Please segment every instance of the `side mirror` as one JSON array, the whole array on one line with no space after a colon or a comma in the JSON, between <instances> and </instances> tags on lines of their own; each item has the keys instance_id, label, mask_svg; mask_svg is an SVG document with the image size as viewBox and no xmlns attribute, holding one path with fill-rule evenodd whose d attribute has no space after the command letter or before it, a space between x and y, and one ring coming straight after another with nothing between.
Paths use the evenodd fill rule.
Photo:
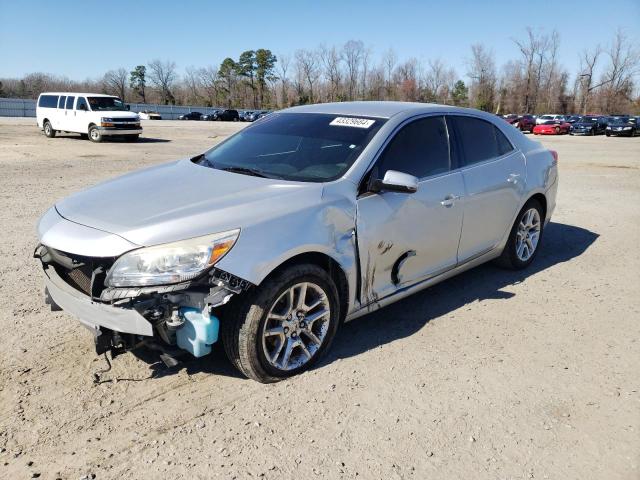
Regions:
<instances>
[{"instance_id":1,"label":"side mirror","mask_svg":"<svg viewBox=\"0 0 640 480\"><path fill-rule=\"evenodd\" d=\"M392 170L388 170L382 180L376 180L374 183L374 191L388 191L404 193L416 193L418 186L418 180L416 176L401 172Z\"/></svg>"}]
</instances>

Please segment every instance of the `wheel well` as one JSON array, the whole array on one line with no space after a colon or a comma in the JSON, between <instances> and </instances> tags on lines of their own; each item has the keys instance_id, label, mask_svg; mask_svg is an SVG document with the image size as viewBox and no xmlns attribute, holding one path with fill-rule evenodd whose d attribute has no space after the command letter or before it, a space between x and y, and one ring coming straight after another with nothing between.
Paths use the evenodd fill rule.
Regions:
<instances>
[{"instance_id":1,"label":"wheel well","mask_svg":"<svg viewBox=\"0 0 640 480\"><path fill-rule=\"evenodd\" d=\"M338 291L340 303L341 321L346 316L349 300L349 289L347 277L344 271L337 261L325 254L318 252L306 252L295 256L287 260L274 269L265 279L270 277L293 265L306 264L310 264L317 265L328 273L334 282Z\"/></svg>"},{"instance_id":2,"label":"wheel well","mask_svg":"<svg viewBox=\"0 0 640 480\"><path fill-rule=\"evenodd\" d=\"M44 126L44 123L49 122L50 122L48 118L44 118L43 121L42 125L43 124Z\"/></svg>"},{"instance_id":3,"label":"wheel well","mask_svg":"<svg viewBox=\"0 0 640 480\"><path fill-rule=\"evenodd\" d=\"M534 199L538 201L541 205L543 209L543 220L546 219L547 209L547 201L545 196L541 193L536 193L528 200Z\"/></svg>"}]
</instances>

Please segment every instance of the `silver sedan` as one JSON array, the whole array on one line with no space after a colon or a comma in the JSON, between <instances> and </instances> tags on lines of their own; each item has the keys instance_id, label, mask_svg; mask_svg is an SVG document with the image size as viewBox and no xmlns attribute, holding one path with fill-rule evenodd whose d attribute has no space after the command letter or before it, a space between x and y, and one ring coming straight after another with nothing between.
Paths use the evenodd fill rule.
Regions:
<instances>
[{"instance_id":1,"label":"silver sedan","mask_svg":"<svg viewBox=\"0 0 640 480\"><path fill-rule=\"evenodd\" d=\"M301 106L270 114L200 155L125 175L68 197L47 211L38 224L39 244L35 252L43 267L47 303L75 315L94 335L97 352L117 353L147 346L163 351L165 360L185 355L206 356L217 342L222 344L232 363L247 376L262 382L276 381L308 369L327 351L342 321L357 318L491 259L512 270L526 268L539 252L544 229L554 211L557 187L557 156L489 113L447 106L392 102L356 102Z\"/></svg>"}]
</instances>

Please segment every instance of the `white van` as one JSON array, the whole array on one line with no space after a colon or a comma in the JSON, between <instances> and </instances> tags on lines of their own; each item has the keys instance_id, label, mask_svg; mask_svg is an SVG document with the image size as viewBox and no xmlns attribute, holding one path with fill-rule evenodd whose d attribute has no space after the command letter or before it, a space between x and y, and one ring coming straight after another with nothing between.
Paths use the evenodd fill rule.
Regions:
<instances>
[{"instance_id":1,"label":"white van","mask_svg":"<svg viewBox=\"0 0 640 480\"><path fill-rule=\"evenodd\" d=\"M121 136L129 140L136 140L142 132L139 115L129 111L122 100L114 96L89 93L57 92L46 92L39 95L36 111L37 123L47 137L52 138L59 131L78 133L94 142L100 142L106 136Z\"/></svg>"}]
</instances>

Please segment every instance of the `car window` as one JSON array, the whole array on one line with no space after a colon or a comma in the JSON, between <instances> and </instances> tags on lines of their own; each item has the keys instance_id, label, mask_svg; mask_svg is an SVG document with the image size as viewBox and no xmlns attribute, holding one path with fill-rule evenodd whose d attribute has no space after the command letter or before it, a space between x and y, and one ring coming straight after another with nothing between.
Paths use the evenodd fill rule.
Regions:
<instances>
[{"instance_id":1,"label":"car window","mask_svg":"<svg viewBox=\"0 0 640 480\"><path fill-rule=\"evenodd\" d=\"M58 104L58 108L60 109L64 109L66 100L66 96L60 96Z\"/></svg>"},{"instance_id":2,"label":"car window","mask_svg":"<svg viewBox=\"0 0 640 480\"><path fill-rule=\"evenodd\" d=\"M497 157L501 155L496 135L496 127L491 123L477 118L460 116L454 116L453 119L459 141L463 151L464 165L470 165Z\"/></svg>"},{"instance_id":3,"label":"car window","mask_svg":"<svg viewBox=\"0 0 640 480\"><path fill-rule=\"evenodd\" d=\"M39 107L48 108L56 108L58 101L58 96L56 95L41 95L39 101L38 105Z\"/></svg>"},{"instance_id":4,"label":"car window","mask_svg":"<svg viewBox=\"0 0 640 480\"><path fill-rule=\"evenodd\" d=\"M64 107L68 110L72 110L73 109L73 105L75 100L75 96L68 96L66 100L66 107Z\"/></svg>"},{"instance_id":5,"label":"car window","mask_svg":"<svg viewBox=\"0 0 640 480\"><path fill-rule=\"evenodd\" d=\"M85 109L88 110L88 105L86 99L83 97L78 97L78 100L76 106L76 110L80 110L82 105L84 105Z\"/></svg>"},{"instance_id":6,"label":"car window","mask_svg":"<svg viewBox=\"0 0 640 480\"><path fill-rule=\"evenodd\" d=\"M208 151L199 162L201 165L213 168L257 173L264 176L289 180L315 182L331 181L343 175L350 167L384 123L383 119L363 117L351 117L314 113L274 113L259 122L253 124Z\"/></svg>"},{"instance_id":7,"label":"car window","mask_svg":"<svg viewBox=\"0 0 640 480\"><path fill-rule=\"evenodd\" d=\"M377 165L379 178L383 178L387 170L394 170L413 175L419 178L446 172L450 169L450 162L448 136L444 116L422 118L414 121L404 127L395 135L382 154Z\"/></svg>"},{"instance_id":8,"label":"car window","mask_svg":"<svg viewBox=\"0 0 640 480\"><path fill-rule=\"evenodd\" d=\"M494 126L495 132L498 148L498 155L504 155L510 152L514 149L512 145L506 137L498 128Z\"/></svg>"}]
</instances>

